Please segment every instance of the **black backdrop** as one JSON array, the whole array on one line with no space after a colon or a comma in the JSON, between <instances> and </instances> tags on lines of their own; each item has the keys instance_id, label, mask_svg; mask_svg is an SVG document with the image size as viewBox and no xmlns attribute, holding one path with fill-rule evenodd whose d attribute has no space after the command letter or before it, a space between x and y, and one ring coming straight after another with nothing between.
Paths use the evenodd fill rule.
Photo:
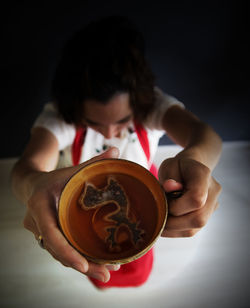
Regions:
<instances>
[{"instance_id":1,"label":"black backdrop","mask_svg":"<svg viewBox=\"0 0 250 308\"><path fill-rule=\"evenodd\" d=\"M90 21L99 17L116 14L126 15L133 19L145 36L147 44L147 56L157 77L157 84L168 93L175 96L203 120L213 126L225 141L250 140L249 125L249 91L247 68L249 53L247 49L247 42L249 34L247 30L248 6L246 1L151 1L116 1L91 1L48 2L44 1L30 3L21 1L8 1L1 10L1 20L3 27L1 50L1 91L0 95L2 103L1 120L1 148L0 157L8 157L19 156L29 137L31 125L44 104L48 101L51 80L59 57L59 53L65 41L78 29ZM164 137L160 144L170 143L168 139Z\"/></svg>"}]
</instances>

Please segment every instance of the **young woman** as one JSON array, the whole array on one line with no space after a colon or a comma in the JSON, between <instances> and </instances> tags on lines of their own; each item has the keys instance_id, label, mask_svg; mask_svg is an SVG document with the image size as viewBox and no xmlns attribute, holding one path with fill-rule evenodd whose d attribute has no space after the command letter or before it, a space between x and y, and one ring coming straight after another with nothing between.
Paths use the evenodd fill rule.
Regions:
<instances>
[{"instance_id":1,"label":"young woman","mask_svg":"<svg viewBox=\"0 0 250 308\"><path fill-rule=\"evenodd\" d=\"M190 112L185 109L183 104L174 98L164 93L156 86L153 74L145 58L144 41L142 35L126 17L109 17L91 23L75 35L65 46L52 86L52 102L46 105L33 126L30 140L22 156L14 167L12 174L12 184L15 195L28 207L24 223L25 228L29 229L48 252L65 266L69 266L87 275L97 287L120 286L136 286L145 282L150 274L153 262L153 250L134 262L122 266L100 265L89 262L68 244L58 227L56 215L58 199L61 191L69 177L90 160L94 160L111 157L128 159L140 164L157 176L157 171L152 163L159 139L165 132L176 143L182 146L183 150L174 157L166 157L159 169L158 177L166 192L170 192L182 190L182 196L175 200L169 200L169 216L162 237L187 237L192 236L205 225L211 215L218 205L218 198L221 188L212 176L212 172L218 161L221 150L221 140L211 127L202 122Z\"/></svg>"}]
</instances>

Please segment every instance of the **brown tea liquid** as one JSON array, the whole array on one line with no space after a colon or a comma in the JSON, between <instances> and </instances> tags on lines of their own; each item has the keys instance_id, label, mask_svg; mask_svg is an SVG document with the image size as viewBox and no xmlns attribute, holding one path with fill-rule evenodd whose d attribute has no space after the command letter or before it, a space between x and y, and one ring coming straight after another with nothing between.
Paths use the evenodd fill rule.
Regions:
<instances>
[{"instance_id":1,"label":"brown tea liquid","mask_svg":"<svg viewBox=\"0 0 250 308\"><path fill-rule=\"evenodd\" d=\"M118 228L117 235L117 240L119 244L119 249L111 249L105 240L108 235L107 229L115 224L109 219L104 219L111 213L117 211L117 205L111 202L103 206L87 210L82 209L79 202L79 198L83 190L84 186L80 187L78 192L71 199L67 217L69 226L73 239L82 249L88 255L94 258L112 260L125 258L133 255L145 248L151 241L154 235L154 231L157 223L157 207L156 202L151 192L144 184L133 177L122 174L114 174L110 175L102 175L89 179L89 182L96 186L99 190L107 186L108 177L111 176L122 186L129 200L129 209L128 216L131 222L138 223L138 228L144 231L140 242L135 246L131 238L131 234L128 227L123 225Z\"/></svg>"}]
</instances>

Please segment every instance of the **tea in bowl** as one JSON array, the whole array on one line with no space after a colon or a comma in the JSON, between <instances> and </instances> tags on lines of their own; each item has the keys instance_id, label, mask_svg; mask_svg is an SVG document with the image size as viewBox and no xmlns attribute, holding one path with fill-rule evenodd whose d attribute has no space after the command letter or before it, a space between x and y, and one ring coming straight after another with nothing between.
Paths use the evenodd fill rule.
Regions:
<instances>
[{"instance_id":1,"label":"tea in bowl","mask_svg":"<svg viewBox=\"0 0 250 308\"><path fill-rule=\"evenodd\" d=\"M133 162L121 159L104 159L86 165L71 177L65 186L60 197L58 211L58 218L60 227L65 237L71 245L90 261L100 264L122 264L130 262L142 256L151 248L162 232L166 222L167 216L167 203L164 191L156 178L145 168Z\"/></svg>"}]
</instances>

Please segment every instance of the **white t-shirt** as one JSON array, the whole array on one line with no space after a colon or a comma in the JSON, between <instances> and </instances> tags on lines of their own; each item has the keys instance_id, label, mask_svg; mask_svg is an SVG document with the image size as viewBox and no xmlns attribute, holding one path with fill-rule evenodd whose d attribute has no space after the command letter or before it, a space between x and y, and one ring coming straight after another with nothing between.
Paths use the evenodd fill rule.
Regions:
<instances>
[{"instance_id":1,"label":"white t-shirt","mask_svg":"<svg viewBox=\"0 0 250 308\"><path fill-rule=\"evenodd\" d=\"M149 163L141 146L134 128L133 123L123 131L120 138L115 137L111 139L106 139L103 135L88 127L83 146L80 163L85 161L101 153L109 147L111 146L115 146L119 148L121 158L133 161L143 166L148 169L150 167L157 149L159 140L163 135L165 133L162 127L162 118L168 108L173 105L177 105L184 107L182 103L173 97L164 93L157 87L155 87L156 107L150 115L148 116L143 125L147 132L150 150L150 161ZM71 147L75 138L76 130L74 125L67 124L59 114L52 102L45 105L43 110L34 123L33 127L43 127L47 129L57 138L61 154L61 158L59 163L59 167L72 166L71 151Z\"/></svg>"}]
</instances>

